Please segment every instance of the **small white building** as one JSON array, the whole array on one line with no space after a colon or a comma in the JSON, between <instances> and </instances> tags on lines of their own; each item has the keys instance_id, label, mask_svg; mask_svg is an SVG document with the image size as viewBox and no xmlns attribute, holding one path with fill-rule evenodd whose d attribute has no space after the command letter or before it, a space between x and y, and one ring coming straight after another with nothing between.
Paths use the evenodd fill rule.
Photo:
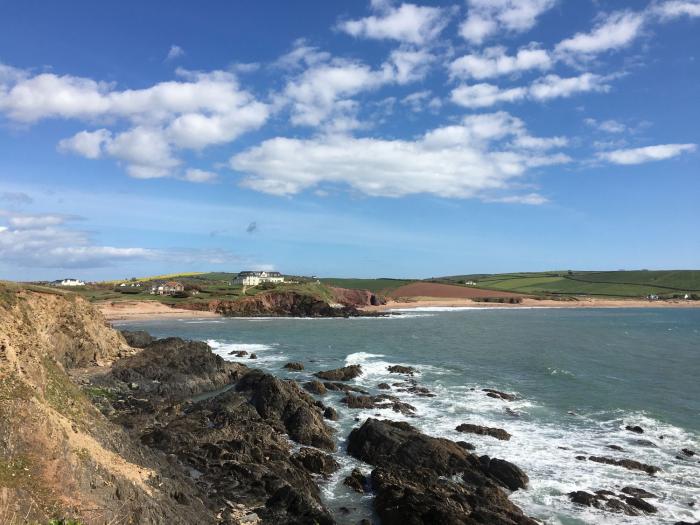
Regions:
<instances>
[{"instance_id":1,"label":"small white building","mask_svg":"<svg viewBox=\"0 0 700 525\"><path fill-rule=\"evenodd\" d=\"M244 271L239 273L232 284L248 286L257 286L262 283L280 283L284 282L284 277L278 272L254 271Z\"/></svg>"},{"instance_id":2,"label":"small white building","mask_svg":"<svg viewBox=\"0 0 700 525\"><path fill-rule=\"evenodd\" d=\"M77 286L85 286L85 282L77 279L69 278L55 281L52 284L56 286L74 287Z\"/></svg>"}]
</instances>

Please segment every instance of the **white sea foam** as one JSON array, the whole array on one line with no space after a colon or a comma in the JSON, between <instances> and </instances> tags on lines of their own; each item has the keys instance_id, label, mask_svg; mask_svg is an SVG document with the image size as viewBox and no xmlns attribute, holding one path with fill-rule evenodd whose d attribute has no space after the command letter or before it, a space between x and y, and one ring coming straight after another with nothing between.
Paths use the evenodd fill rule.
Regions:
<instances>
[{"instance_id":1,"label":"white sea foam","mask_svg":"<svg viewBox=\"0 0 700 525\"><path fill-rule=\"evenodd\" d=\"M212 339L206 340L213 352L228 361L249 361L249 355L254 353L258 359L252 361L247 364L256 365L261 365L267 362L275 362L285 360L286 356L278 350L276 344L244 343L227 343ZM244 351L249 354L242 357L236 357L234 353Z\"/></svg>"}]
</instances>

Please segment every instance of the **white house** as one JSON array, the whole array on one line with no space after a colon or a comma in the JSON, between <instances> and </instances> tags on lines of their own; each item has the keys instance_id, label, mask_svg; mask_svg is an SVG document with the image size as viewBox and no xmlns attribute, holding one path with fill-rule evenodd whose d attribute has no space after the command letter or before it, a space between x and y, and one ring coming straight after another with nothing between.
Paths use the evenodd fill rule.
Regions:
<instances>
[{"instance_id":1,"label":"white house","mask_svg":"<svg viewBox=\"0 0 700 525\"><path fill-rule=\"evenodd\" d=\"M85 286L85 282L77 279L70 278L66 278L66 279L54 281L52 284L56 286L64 286L68 287L77 286Z\"/></svg>"},{"instance_id":2,"label":"white house","mask_svg":"<svg viewBox=\"0 0 700 525\"><path fill-rule=\"evenodd\" d=\"M278 272L254 271L244 271L239 273L233 282L233 284L249 286L256 286L262 283L280 283L284 282L284 277Z\"/></svg>"},{"instance_id":3,"label":"white house","mask_svg":"<svg viewBox=\"0 0 700 525\"><path fill-rule=\"evenodd\" d=\"M178 282L174 281L167 282L152 286L150 294L155 295L170 295L175 293L184 291L184 285Z\"/></svg>"}]
</instances>

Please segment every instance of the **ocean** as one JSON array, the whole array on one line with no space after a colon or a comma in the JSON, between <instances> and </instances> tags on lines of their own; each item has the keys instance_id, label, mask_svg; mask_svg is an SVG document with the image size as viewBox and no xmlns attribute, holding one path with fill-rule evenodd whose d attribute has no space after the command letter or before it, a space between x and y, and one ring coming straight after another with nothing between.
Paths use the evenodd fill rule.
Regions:
<instances>
[{"instance_id":1,"label":"ocean","mask_svg":"<svg viewBox=\"0 0 700 525\"><path fill-rule=\"evenodd\" d=\"M207 341L217 355L290 378L307 381L313 372L359 363L365 373L352 382L374 393L387 393L375 387L381 382L394 383L405 378L386 371L389 364L416 366L418 383L434 392L436 397L421 397L408 393L389 392L416 407L415 417L407 417L389 409L351 410L338 402L342 394L330 391L322 400L339 411L341 420L329 423L337 429L339 451L336 455L343 468L321 485L325 502L341 523L356 523L359 518L371 516L371 497L354 494L341 481L356 466L368 473L372 468L344 455L345 441L351 429L369 416L407 421L429 435L474 443L477 453L506 459L520 466L530 477L530 488L513 493L511 499L528 514L549 524L670 524L679 521L700 521L700 454L689 458L680 452L685 448L700 452L700 309L665 309L425 308L404 311L382 318L318 319L278 318L241 318L164 320L114 323L118 328L143 329L158 337L173 336ZM657 515L626 517L572 504L566 494L575 490L619 490L626 486L642 487L660 497L649 501L659 508ZM581 454L633 459L662 468L656 476L575 458ZM511 441L455 432L459 423L473 423L506 429L512 436ZM508 402L486 396L483 387L517 394L518 400ZM289 361L301 361L307 368L302 372L288 372L281 367ZM230 356L234 349L257 353L258 360ZM626 430L625 425L640 425L645 431L640 435ZM622 451L610 449L610 444L622 447Z\"/></svg>"}]
</instances>

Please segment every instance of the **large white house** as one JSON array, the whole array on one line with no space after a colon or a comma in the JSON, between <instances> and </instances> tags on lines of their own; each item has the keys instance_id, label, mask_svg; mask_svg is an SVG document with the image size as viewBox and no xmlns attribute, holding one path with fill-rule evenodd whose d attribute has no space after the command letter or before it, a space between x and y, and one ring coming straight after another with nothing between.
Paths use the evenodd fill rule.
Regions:
<instances>
[{"instance_id":1,"label":"large white house","mask_svg":"<svg viewBox=\"0 0 700 525\"><path fill-rule=\"evenodd\" d=\"M66 278L66 279L54 281L52 284L56 286L64 286L68 287L75 286L85 286L85 282L77 279L70 278Z\"/></svg>"},{"instance_id":2,"label":"large white house","mask_svg":"<svg viewBox=\"0 0 700 525\"><path fill-rule=\"evenodd\" d=\"M278 272L254 271L244 271L239 273L232 283L234 284L248 286L257 286L262 283L280 283L284 282L284 277Z\"/></svg>"}]
</instances>

